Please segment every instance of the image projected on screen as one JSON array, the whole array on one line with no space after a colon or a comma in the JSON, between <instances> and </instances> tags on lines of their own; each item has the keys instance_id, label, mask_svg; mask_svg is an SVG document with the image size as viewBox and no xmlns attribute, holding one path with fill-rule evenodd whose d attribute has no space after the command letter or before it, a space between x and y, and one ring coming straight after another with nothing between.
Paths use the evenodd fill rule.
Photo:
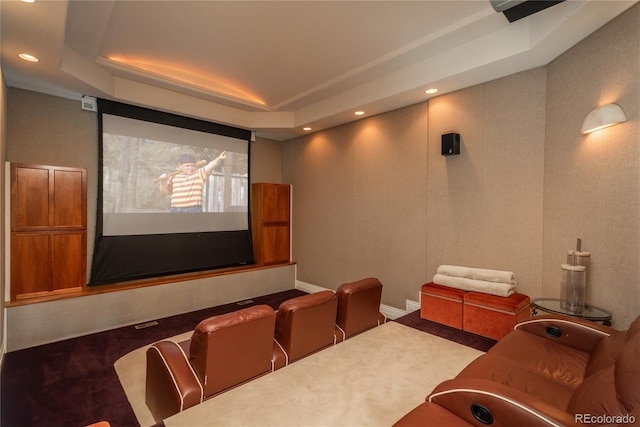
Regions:
<instances>
[{"instance_id":1,"label":"image projected on screen","mask_svg":"<svg viewBox=\"0 0 640 427\"><path fill-rule=\"evenodd\" d=\"M245 142L239 144L237 139L230 137L105 114L103 120L102 180L103 184L102 210L103 214L103 236L241 230L248 229L248 154Z\"/></svg>"},{"instance_id":2,"label":"image projected on screen","mask_svg":"<svg viewBox=\"0 0 640 427\"><path fill-rule=\"evenodd\" d=\"M216 123L98 98L98 123L99 165L95 239L89 286L100 285L154 277L249 265L254 263L250 219L250 151L252 135L251 131Z\"/></svg>"}]
</instances>

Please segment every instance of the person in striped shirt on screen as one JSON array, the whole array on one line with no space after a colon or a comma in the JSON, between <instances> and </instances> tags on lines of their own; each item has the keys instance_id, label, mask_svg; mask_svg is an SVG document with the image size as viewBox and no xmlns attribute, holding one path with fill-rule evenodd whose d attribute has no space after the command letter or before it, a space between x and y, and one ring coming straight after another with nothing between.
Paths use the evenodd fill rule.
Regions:
<instances>
[{"instance_id":1,"label":"person in striped shirt on screen","mask_svg":"<svg viewBox=\"0 0 640 427\"><path fill-rule=\"evenodd\" d=\"M195 157L191 154L183 154L179 157L178 164L178 170L170 174L164 174L159 177L160 187L160 191L166 195L171 195L171 207L170 211L180 213L202 212L203 194L204 184L215 168L218 167L227 156L224 150L217 158L209 162L202 160L197 162Z\"/></svg>"}]
</instances>

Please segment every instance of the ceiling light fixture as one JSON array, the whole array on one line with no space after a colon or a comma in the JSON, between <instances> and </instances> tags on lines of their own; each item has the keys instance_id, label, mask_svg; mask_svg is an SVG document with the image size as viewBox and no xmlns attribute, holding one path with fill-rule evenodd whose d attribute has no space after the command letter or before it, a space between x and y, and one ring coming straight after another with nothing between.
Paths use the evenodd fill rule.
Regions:
<instances>
[{"instance_id":1,"label":"ceiling light fixture","mask_svg":"<svg viewBox=\"0 0 640 427\"><path fill-rule=\"evenodd\" d=\"M310 127L304 127L303 130L305 131L309 131L313 129Z\"/></svg>"},{"instance_id":2,"label":"ceiling light fixture","mask_svg":"<svg viewBox=\"0 0 640 427\"><path fill-rule=\"evenodd\" d=\"M360 110L361 111L356 111L354 114L358 116L361 116L365 114L365 112Z\"/></svg>"},{"instance_id":3,"label":"ceiling light fixture","mask_svg":"<svg viewBox=\"0 0 640 427\"><path fill-rule=\"evenodd\" d=\"M626 121L626 116L620 105L611 103L613 104L606 104L595 108L589 112L587 116L586 116L582 125L581 132L584 134L590 133L616 124L621 123Z\"/></svg>"},{"instance_id":4,"label":"ceiling light fixture","mask_svg":"<svg viewBox=\"0 0 640 427\"><path fill-rule=\"evenodd\" d=\"M430 88L424 91L426 92L424 93L429 94L434 94L438 92L438 89L434 88Z\"/></svg>"},{"instance_id":5,"label":"ceiling light fixture","mask_svg":"<svg viewBox=\"0 0 640 427\"><path fill-rule=\"evenodd\" d=\"M21 0L22 2L27 3L34 3L37 1L35 0Z\"/></svg>"},{"instance_id":6,"label":"ceiling light fixture","mask_svg":"<svg viewBox=\"0 0 640 427\"><path fill-rule=\"evenodd\" d=\"M39 62L39 59L36 57L32 55L25 53L21 53L17 55L22 59L29 62Z\"/></svg>"}]
</instances>

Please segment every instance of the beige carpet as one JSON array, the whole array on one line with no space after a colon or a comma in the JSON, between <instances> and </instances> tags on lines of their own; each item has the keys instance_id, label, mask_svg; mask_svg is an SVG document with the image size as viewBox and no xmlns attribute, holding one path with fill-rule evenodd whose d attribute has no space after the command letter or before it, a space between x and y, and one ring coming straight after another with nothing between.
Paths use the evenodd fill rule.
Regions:
<instances>
[{"instance_id":1,"label":"beige carpet","mask_svg":"<svg viewBox=\"0 0 640 427\"><path fill-rule=\"evenodd\" d=\"M440 382L452 378L465 366L483 352L414 329L395 322L390 322L378 327L213 398L165 420L166 427L203 426L316 426L320 427L341 426L357 427L390 426L405 414L423 401L428 393ZM141 425L145 427L155 424L144 402L145 347L125 355L114 364L123 387ZM179 341L189 338L189 333L174 339Z\"/></svg>"}]
</instances>

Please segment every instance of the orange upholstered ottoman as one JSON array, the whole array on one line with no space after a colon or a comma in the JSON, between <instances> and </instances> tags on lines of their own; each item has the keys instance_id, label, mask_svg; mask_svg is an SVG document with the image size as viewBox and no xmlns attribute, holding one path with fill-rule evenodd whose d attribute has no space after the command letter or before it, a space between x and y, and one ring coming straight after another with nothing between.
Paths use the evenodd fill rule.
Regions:
<instances>
[{"instance_id":1,"label":"orange upholstered ottoman","mask_svg":"<svg viewBox=\"0 0 640 427\"><path fill-rule=\"evenodd\" d=\"M463 323L463 330L472 333L496 340L499 340L512 331L516 323L530 316L530 298L525 294L515 293L507 297L503 297L494 295L475 292L469 292L464 294Z\"/></svg>"},{"instance_id":2,"label":"orange upholstered ottoman","mask_svg":"<svg viewBox=\"0 0 640 427\"><path fill-rule=\"evenodd\" d=\"M420 314L421 318L456 328L462 329L463 323L463 297L466 292L462 290L439 285L431 282L421 286L421 307Z\"/></svg>"}]
</instances>

